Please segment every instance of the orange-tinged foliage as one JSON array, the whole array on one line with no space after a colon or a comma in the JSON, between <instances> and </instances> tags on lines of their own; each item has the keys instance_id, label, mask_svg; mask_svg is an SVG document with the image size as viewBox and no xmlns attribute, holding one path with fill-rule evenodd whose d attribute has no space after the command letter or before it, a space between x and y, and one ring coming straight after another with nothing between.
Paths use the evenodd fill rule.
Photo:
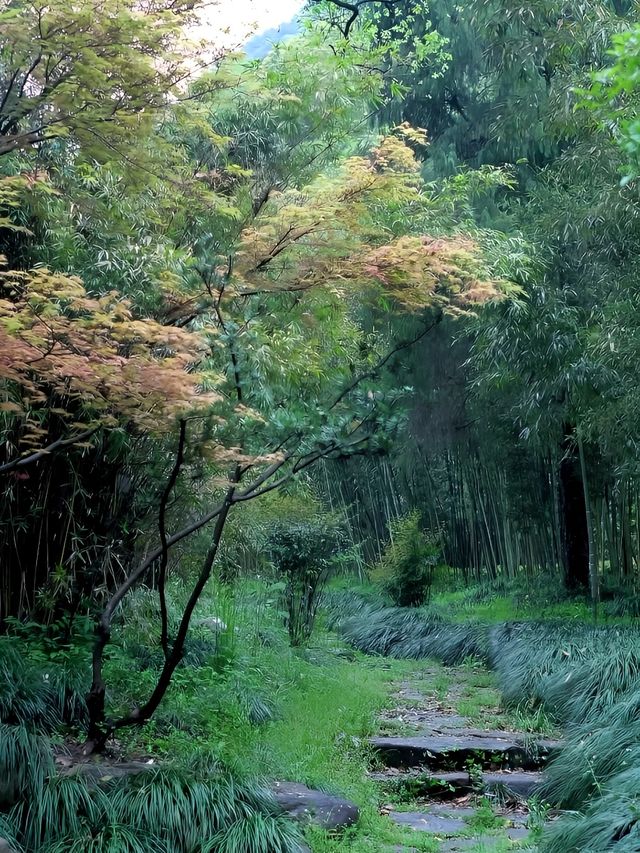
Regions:
<instances>
[{"instance_id":1,"label":"orange-tinged foliage","mask_svg":"<svg viewBox=\"0 0 640 853\"><path fill-rule=\"evenodd\" d=\"M48 409L70 421L111 425L125 421L151 431L163 431L176 415L210 405L219 399L215 393L200 394L198 372L188 372L205 348L203 340L191 332L161 325L152 320L135 319L127 302L114 293L99 299L92 299L87 294L80 279L40 269L25 271L0 269L0 379L2 386L0 409L23 417L24 444L39 443L41 415Z\"/></svg>"},{"instance_id":2,"label":"orange-tinged foliage","mask_svg":"<svg viewBox=\"0 0 640 853\"><path fill-rule=\"evenodd\" d=\"M459 313L498 297L500 292L495 281L486 277L478 260L479 248L468 238L432 238L427 236L415 237L406 236L370 252L362 261L363 273L381 284L385 293L407 310L423 308L429 301L442 305L450 313Z\"/></svg>"},{"instance_id":3,"label":"orange-tinged foliage","mask_svg":"<svg viewBox=\"0 0 640 853\"><path fill-rule=\"evenodd\" d=\"M408 235L385 241L389 236L376 220L369 224L369 211L387 205L396 205L408 216L413 208L420 215L424 186L416 156L405 140L425 145L424 133L401 125L397 130L400 135L387 136L367 156L349 158L341 170L329 178L324 177L305 189L273 195L265 213L243 232L237 254L233 280L226 294L262 291L306 290L316 286L329 287L340 293L349 284L382 291L402 310L419 310L434 304L456 314L501 295L498 283L491 279L482 262L480 249L474 241L463 236L437 238L426 235Z\"/></svg>"},{"instance_id":4,"label":"orange-tinged foliage","mask_svg":"<svg viewBox=\"0 0 640 853\"><path fill-rule=\"evenodd\" d=\"M424 134L403 125L373 148L369 155L349 158L340 168L303 188L274 193L252 224L243 230L229 265L214 270L213 281L219 281L201 301L204 318L215 304L232 317L237 295L321 289L338 298L355 293L365 297L383 295L387 306L399 311L421 311L432 306L454 313L466 312L499 295L499 285L486 274L478 246L467 237L395 236L376 218L376 211L393 210L393 215L424 222L425 188L414 152L407 142L425 145ZM165 429L177 414L218 402L219 377L209 371L229 356L227 342L200 338L192 331L133 316L130 304L115 292L98 299L89 297L80 278L40 269L21 271L0 269L0 379L5 385L3 409L25 420L20 431L34 444L43 441L37 427L46 408L63 411L69 422L115 424L123 421L154 431ZM219 463L248 464L252 458L239 448L226 446L229 436L208 446L205 454ZM216 415L237 424L239 432L264 420L264 414L243 405L231 410L226 402ZM207 349L213 359L200 374L192 369ZM207 334L218 328L214 317L204 324ZM180 282L172 281L168 290L176 297ZM195 301L191 297L185 303L190 311Z\"/></svg>"}]
</instances>

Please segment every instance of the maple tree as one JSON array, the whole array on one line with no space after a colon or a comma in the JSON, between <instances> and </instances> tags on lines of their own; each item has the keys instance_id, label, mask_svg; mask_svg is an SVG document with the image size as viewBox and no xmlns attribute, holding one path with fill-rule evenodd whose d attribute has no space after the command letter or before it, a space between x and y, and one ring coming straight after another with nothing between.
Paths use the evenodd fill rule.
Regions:
<instances>
[{"instance_id":1,"label":"maple tree","mask_svg":"<svg viewBox=\"0 0 640 853\"><path fill-rule=\"evenodd\" d=\"M0 13L0 156L56 139L66 139L81 145L85 154L103 159L113 158L115 151L123 154L140 133L148 132L156 112L167 104L168 95L194 72L186 60L186 51L180 44L184 24L195 3L154 2L141 4L119 0L85 0L77 3L55 0L11 0Z\"/></svg>"},{"instance_id":2,"label":"maple tree","mask_svg":"<svg viewBox=\"0 0 640 853\"><path fill-rule=\"evenodd\" d=\"M328 178L321 177L307 187L273 194L251 223L240 232L235 255L225 267L210 269L205 281L209 302L201 299L198 323L205 333L213 326L215 333L211 363L225 378L219 386L222 422L213 428L204 449L218 473L214 475L216 504L171 537L163 535L161 545L132 570L108 602L100 620L90 704L92 712L88 749L101 748L114 730L148 720L162 699L181 656L192 613L213 569L228 517L234 507L282 486L321 459L368 452L384 441L393 424L388 407L392 400L376 387L380 372L393 354L423 336L445 310L460 312L502 295L499 281L492 279L471 239L406 236L378 246L387 235L369 214L387 204L406 206L406 212L426 203L416 158L403 140L397 136L386 138L365 157L351 157ZM174 637L169 643L165 616L162 629L165 660L155 688L139 708L118 719L105 720L102 662L115 610L133 584L142 578L157 558L166 566L168 548L211 521L214 525L211 542ZM425 325L413 339L396 343L382 341L364 361L356 355L360 333L349 317L351 300L371 299L378 290L400 311L426 311ZM332 310L346 339L339 340L341 351L322 335L327 310ZM184 464L185 432L183 428L171 488ZM286 315L286 339L281 317L291 297ZM286 351L287 369L283 373L281 359Z\"/></svg>"},{"instance_id":3,"label":"maple tree","mask_svg":"<svg viewBox=\"0 0 640 853\"><path fill-rule=\"evenodd\" d=\"M32 599L12 592L6 601L27 609L45 592L51 576L67 590L74 607L100 587L87 750L100 749L116 729L146 721L157 708L181 659L193 611L212 572L228 518L234 508L282 486L322 459L371 452L386 445L403 419L396 406L405 391L386 388L379 381L396 354L423 337L445 312L461 315L508 292L508 285L483 257L482 234L457 233L451 212L456 190L426 185L417 155L429 143L424 133L405 124L372 139L364 121L382 82L313 32L255 66L232 58L195 82L182 99L166 100L179 70L161 52L177 38L175 9L107 7L110 49L118 47L111 35L133 33L134 57L126 45L110 71L111 53L100 54L91 96L77 115L68 105L86 81L86 50L69 46L68 38L102 38L104 19L87 5L74 30L60 7L42 7L41 14L58 16L63 33L60 43L46 30L58 49L75 57L64 81L34 83L35 100L20 100L31 85L23 70L9 73L5 102L13 119L3 130L9 165L1 186L6 260L0 272L0 379L3 395L3 471L16 509L28 494L42 519L38 538L49 535L47 548L37 546ZM108 717L103 664L115 613L130 590L153 570L161 607L160 639L164 660L156 685L132 713ZM104 538L80 550L72 542L87 542L92 510L80 498L98 466L104 471L106 490L121 489L140 451L159 468L147 479L141 511L128 489L116 523L134 534L109 533L121 543L113 565L96 572ZM211 524L210 543L174 632L168 623L165 588L172 547ZM49 518L62 518L68 501L84 526L51 540ZM173 501L183 482L198 473L197 505ZM26 30L16 52L4 56L3 70L28 66ZM398 339L390 319L411 314L417 331ZM136 553L137 527L146 518L145 558ZM373 335L358 319L365 308L378 327ZM54 135L73 141L75 147L48 145ZM146 180L139 181L140 153L147 157ZM160 544L151 542L150 518L155 517ZM495 171L479 180L509 182ZM47 73L46 58L28 74ZM68 453L74 475L64 472ZM33 129L42 113L47 126ZM24 559L13 545L17 568ZM124 88L115 101L112 85Z\"/></svg>"}]
</instances>

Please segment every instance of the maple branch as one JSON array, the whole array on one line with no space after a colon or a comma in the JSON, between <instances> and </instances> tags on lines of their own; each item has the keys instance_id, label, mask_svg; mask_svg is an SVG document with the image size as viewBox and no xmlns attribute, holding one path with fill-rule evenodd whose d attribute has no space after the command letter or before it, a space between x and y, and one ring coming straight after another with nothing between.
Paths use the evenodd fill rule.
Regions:
<instances>
[{"instance_id":1,"label":"maple branch","mask_svg":"<svg viewBox=\"0 0 640 853\"><path fill-rule=\"evenodd\" d=\"M304 237L312 233L321 223L320 219L307 227L295 229L292 224L287 230L278 240L274 246L265 257L258 262L255 268L249 272L256 272L264 270L277 256Z\"/></svg>"},{"instance_id":2,"label":"maple branch","mask_svg":"<svg viewBox=\"0 0 640 853\"><path fill-rule=\"evenodd\" d=\"M289 451L259 474L247 488L240 492L236 491L242 478L254 465L241 466L237 464L224 500L209 512L167 539L131 572L115 591L105 607L97 625L92 665L92 684L87 699L90 721L87 743L84 748L85 754L101 750L110 736L120 728L143 723L154 713L165 694L174 672L182 657L184 644L194 609L211 574L229 513L235 504L255 499L279 488L319 460L341 452L358 452L370 441L368 434L345 444L335 438L295 458L295 452ZM170 547L203 527L214 518L216 522L210 546L198 578L187 603L172 647L166 642L165 662L152 693L142 707L114 721L105 722L105 686L102 669L105 649L110 640L111 623L115 610L132 587L144 574L158 557L167 554ZM394 347L370 369L361 373L345 387L329 406L329 410L334 408L365 379L375 376L394 355L418 342L442 319L441 311L437 318L412 338L401 342ZM279 448L296 436L302 441L303 435L299 430L280 442ZM172 487L171 481L177 475L175 466L164 493L167 497ZM286 465L292 462L291 468L278 478L271 480ZM358 424L348 435L354 435L370 417Z\"/></svg>"},{"instance_id":3,"label":"maple branch","mask_svg":"<svg viewBox=\"0 0 640 853\"><path fill-rule=\"evenodd\" d=\"M158 580L158 590L160 603L161 621L161 644L166 661L169 657L168 636L168 615L166 599L166 576L168 561L168 548L166 530L166 512L168 501L177 481L184 459L184 454L186 438L187 423L184 419L180 421L178 447L175 462L160 501L158 523L162 549Z\"/></svg>"},{"instance_id":4,"label":"maple branch","mask_svg":"<svg viewBox=\"0 0 640 853\"><path fill-rule=\"evenodd\" d=\"M38 461L42 458L60 449L77 444L93 435L100 427L96 426L75 436L65 439L59 439L47 446L27 456L19 458L7 463L0 465L0 474L5 473L18 468L21 468Z\"/></svg>"}]
</instances>

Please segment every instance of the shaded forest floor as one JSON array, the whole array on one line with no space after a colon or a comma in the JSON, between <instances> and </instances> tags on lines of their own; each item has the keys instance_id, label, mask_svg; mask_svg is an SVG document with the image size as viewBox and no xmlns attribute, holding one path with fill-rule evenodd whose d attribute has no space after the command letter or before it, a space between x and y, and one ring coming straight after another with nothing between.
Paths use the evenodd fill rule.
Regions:
<instances>
[{"instance_id":1,"label":"shaded forest floor","mask_svg":"<svg viewBox=\"0 0 640 853\"><path fill-rule=\"evenodd\" d=\"M505 676L483 664L482 644L493 627L480 630L476 624L435 622L422 639L457 659L451 666L434 662L435 652L417 661L364 653L344 644L353 640L334 631L331 601L321 613L309 647L291 649L275 583L242 582L232 591L211 587L201 601L183 662L159 711L146 727L123 731L112 748L108 776L114 764L151 761L160 769L206 767L207 779L223 767L239 779L300 783L352 801L360 809L359 823L337 836L312 825L304 831L311 853L439 853L533 851L548 814L536 796L542 770L559 734L544 711L532 703L504 703ZM125 618L118 624L108 662L109 703L118 710L140 701L154 682L161 658L154 651L154 599L142 590L133 596ZM31 634L5 637L2 646L24 661L28 647L33 667L74 677L84 670L92 636L79 636L61 653ZM394 628L395 610L384 610L383 630L406 643L411 631L422 632L419 612L399 613L400 629ZM61 773L65 771L64 751L81 742L82 730L64 727L53 738ZM340 606L368 632L376 630L375 613L356 611L341 592ZM528 666L533 650L542 646L537 626L531 626L535 642L522 647ZM569 643L551 636L549 641L564 663ZM171 587L171 613L180 612L182 589ZM502 643L503 626L495 626L501 650L517 640ZM586 641L578 634L580 651ZM77 684L78 696L87 685Z\"/></svg>"}]
</instances>

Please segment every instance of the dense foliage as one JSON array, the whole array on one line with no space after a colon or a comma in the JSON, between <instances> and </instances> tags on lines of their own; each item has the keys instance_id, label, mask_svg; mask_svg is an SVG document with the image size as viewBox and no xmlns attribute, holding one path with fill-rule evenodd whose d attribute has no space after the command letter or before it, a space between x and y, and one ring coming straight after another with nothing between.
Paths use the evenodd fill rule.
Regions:
<instances>
[{"instance_id":1,"label":"dense foliage","mask_svg":"<svg viewBox=\"0 0 640 853\"><path fill-rule=\"evenodd\" d=\"M437 657L448 665L479 657L497 671L506 703L572 727L571 744L550 770L547 794L554 804L584 810L548 835L548 850L620 849L636 800L636 681L640 667L635 630L461 624L431 600L435 589L469 597L472 585L590 602L595 618L638 616L640 513L638 334L640 24L637 3L485 0L308 1L293 34L253 60L194 39L205 3L168 0L7 0L0 7L0 832L18 850L296 851L301 835L282 817L256 771L255 729L277 716L275 694L303 684L314 633L336 628L359 651L402 658ZM164 766L116 779L86 775L90 755L115 764L141 753ZM330 592L334 580L375 582L372 600ZM365 712L347 703L353 726L356 740L367 728ZM591 740L607 761L586 763L581 745ZM217 730L241 731L232 755ZM258 613L266 626L245 628ZM355 747L348 761L367 760Z\"/></svg>"}]
</instances>

